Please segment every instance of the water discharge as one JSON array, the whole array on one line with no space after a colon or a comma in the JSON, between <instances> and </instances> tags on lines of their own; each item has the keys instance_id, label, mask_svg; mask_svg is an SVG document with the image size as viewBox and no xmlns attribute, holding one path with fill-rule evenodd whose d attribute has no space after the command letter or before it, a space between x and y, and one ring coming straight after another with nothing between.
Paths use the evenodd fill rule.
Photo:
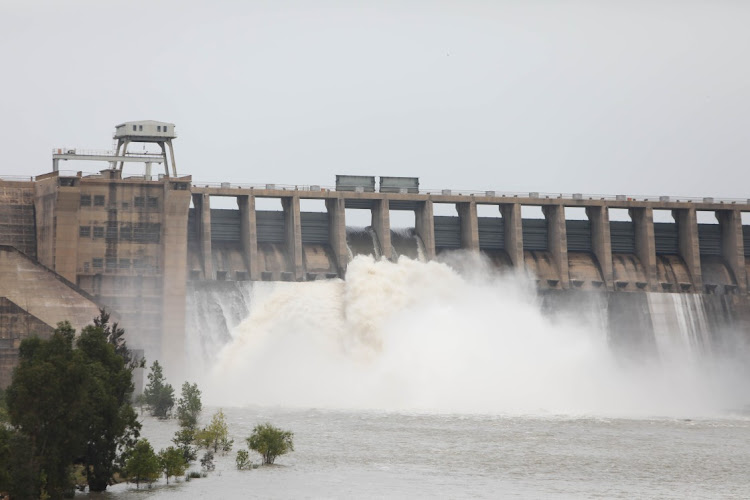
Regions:
<instances>
[{"instance_id":1,"label":"water discharge","mask_svg":"<svg viewBox=\"0 0 750 500\"><path fill-rule=\"evenodd\" d=\"M705 332L705 327L679 326L687 300L676 294L649 295L648 303L655 312L653 340L659 355L623 358L613 348L599 300L584 304L557 315L541 314L541 299L529 278L512 274L498 274L487 262L456 255L450 263L416 261L401 257L397 264L360 255L349 264L346 279L300 283L247 283L242 292L249 303L247 318L231 330L231 337L221 349L208 355L213 367L203 381L209 404L229 406L253 405L457 413L485 413L514 415L715 416L743 408L747 402L747 373L736 363L701 347L709 341L695 332ZM664 311L677 311L673 321ZM220 344L220 336L213 335L211 343ZM211 324L204 319L203 336ZM193 348L194 352L206 349L205 345Z\"/></svg>"}]
</instances>

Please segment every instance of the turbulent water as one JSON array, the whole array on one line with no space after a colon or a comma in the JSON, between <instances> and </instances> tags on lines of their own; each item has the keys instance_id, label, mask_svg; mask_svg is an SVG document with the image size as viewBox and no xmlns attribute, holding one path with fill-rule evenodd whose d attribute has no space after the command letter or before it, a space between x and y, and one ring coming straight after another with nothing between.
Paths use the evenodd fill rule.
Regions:
<instances>
[{"instance_id":1,"label":"turbulent water","mask_svg":"<svg viewBox=\"0 0 750 500\"><path fill-rule=\"evenodd\" d=\"M237 472L231 455L217 458L217 470L206 478L168 485L162 481L145 495L124 483L102 496L124 499L159 498L750 498L750 440L745 341L721 299L685 294L537 294L534 282L523 276L498 274L486 261L456 253L442 263L400 259L397 264L359 255L349 265L346 280L299 283L209 283L192 288L191 378L199 381L207 403L224 407L237 450L256 424L267 421L295 432L295 452L279 458L277 466ZM169 445L177 423L144 418L143 433L158 449ZM203 412L204 424L215 407Z\"/></svg>"},{"instance_id":2,"label":"turbulent water","mask_svg":"<svg viewBox=\"0 0 750 500\"><path fill-rule=\"evenodd\" d=\"M741 410L748 404L747 374L738 360L714 354L699 295L652 294L647 298L652 317L654 354L625 358L612 348L607 318L597 300L565 308L566 314L541 314L541 301L530 281L522 276L498 274L483 260L466 260L458 254L451 263L423 262L402 258L396 263L360 256L350 263L345 281L338 280L303 283L256 283L228 296L238 298L248 314L225 339L205 334L209 321L192 343L212 368L200 379L212 404L228 406L250 404L287 407L523 415L673 416L713 416ZM212 348L206 351L205 339L210 338Z\"/></svg>"}]
</instances>

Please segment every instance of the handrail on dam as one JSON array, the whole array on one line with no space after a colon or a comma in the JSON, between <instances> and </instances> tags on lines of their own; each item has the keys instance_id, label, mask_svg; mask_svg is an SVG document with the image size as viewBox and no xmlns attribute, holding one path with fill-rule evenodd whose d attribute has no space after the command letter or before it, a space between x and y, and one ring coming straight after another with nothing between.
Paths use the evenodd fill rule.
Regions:
<instances>
[{"instance_id":1,"label":"handrail on dam","mask_svg":"<svg viewBox=\"0 0 750 500\"><path fill-rule=\"evenodd\" d=\"M440 196L472 196L476 198L500 198L551 199L578 201L584 200L621 202L625 201L724 204L750 204L750 198L729 198L670 195L616 194L570 193L548 192L530 192L491 190L431 188L427 188L411 194L416 194ZM335 186L327 185L301 185L270 183L240 183L193 181L193 187L199 188L269 190L315 192L336 192ZM101 172L92 172L69 170L59 170L59 176L78 176L92 178L101 178ZM9 181L25 181L34 180L34 176L0 175L0 180ZM85 150L78 149L79 154Z\"/></svg>"},{"instance_id":2,"label":"handrail on dam","mask_svg":"<svg viewBox=\"0 0 750 500\"><path fill-rule=\"evenodd\" d=\"M428 188L412 194L447 196L466 196L494 198L494 197L509 198L560 199L576 201L581 200L610 201L634 201L657 202L728 204L750 204L750 198L727 198L663 195L646 195L566 193L538 192L519 192L487 190L451 189L442 189ZM325 191L336 192L335 186L317 185L298 185L269 183L265 184L246 183L208 182L194 181L192 186L199 188L270 190L318 192Z\"/></svg>"}]
</instances>

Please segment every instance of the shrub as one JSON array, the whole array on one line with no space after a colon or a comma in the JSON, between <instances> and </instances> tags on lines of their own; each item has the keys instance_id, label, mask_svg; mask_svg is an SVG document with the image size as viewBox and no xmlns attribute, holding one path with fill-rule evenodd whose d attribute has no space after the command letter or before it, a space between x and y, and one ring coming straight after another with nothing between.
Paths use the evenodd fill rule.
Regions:
<instances>
[{"instance_id":1,"label":"shrub","mask_svg":"<svg viewBox=\"0 0 750 500\"><path fill-rule=\"evenodd\" d=\"M249 453L245 450L238 450L236 457L236 466L238 470L243 470L251 468L252 464L249 459Z\"/></svg>"},{"instance_id":2,"label":"shrub","mask_svg":"<svg viewBox=\"0 0 750 500\"><path fill-rule=\"evenodd\" d=\"M248 447L262 455L264 464L273 464L277 456L282 455L294 450L293 445L293 433L275 427L269 423L256 425L251 436L247 439Z\"/></svg>"}]
</instances>

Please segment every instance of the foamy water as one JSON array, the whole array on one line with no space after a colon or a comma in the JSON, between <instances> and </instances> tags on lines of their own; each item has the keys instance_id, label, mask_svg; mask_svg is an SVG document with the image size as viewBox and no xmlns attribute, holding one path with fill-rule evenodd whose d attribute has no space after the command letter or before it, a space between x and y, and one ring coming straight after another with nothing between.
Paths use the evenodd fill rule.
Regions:
<instances>
[{"instance_id":1,"label":"foamy water","mask_svg":"<svg viewBox=\"0 0 750 500\"><path fill-rule=\"evenodd\" d=\"M637 364L621 362L608 346L606 332L572 316L553 322L540 313L539 300L530 281L519 275L499 275L481 261L442 263L400 259L398 264L359 256L349 264L346 280L299 283L255 283L251 289L249 317L232 331L232 339L219 353L214 367L204 381L206 398L214 405L263 405L267 406L532 415L549 414L639 416L667 415L672 416L716 415L741 407L747 402L744 374L734 369L734 365L698 356L671 355ZM674 351L694 348L671 336Z\"/></svg>"}]
</instances>

